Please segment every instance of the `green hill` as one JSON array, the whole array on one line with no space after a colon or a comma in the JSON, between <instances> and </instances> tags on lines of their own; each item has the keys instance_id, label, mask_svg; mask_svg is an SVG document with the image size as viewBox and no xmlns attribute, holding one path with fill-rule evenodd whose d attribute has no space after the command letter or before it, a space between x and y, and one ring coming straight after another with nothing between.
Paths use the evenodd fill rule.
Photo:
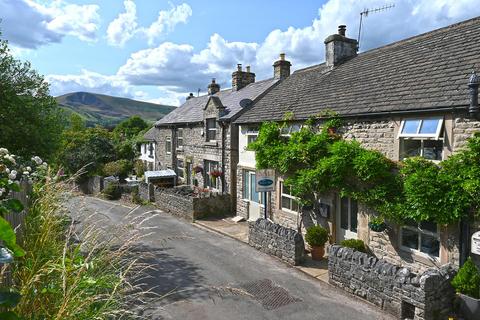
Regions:
<instances>
[{"instance_id":1,"label":"green hill","mask_svg":"<svg viewBox=\"0 0 480 320\"><path fill-rule=\"evenodd\" d=\"M75 92L56 97L56 99L60 106L67 111L79 114L86 122L88 126L102 125L108 127L114 126L123 120L136 114L148 122L154 122L161 118L176 108L173 106L162 105L123 98L85 92Z\"/></svg>"}]
</instances>

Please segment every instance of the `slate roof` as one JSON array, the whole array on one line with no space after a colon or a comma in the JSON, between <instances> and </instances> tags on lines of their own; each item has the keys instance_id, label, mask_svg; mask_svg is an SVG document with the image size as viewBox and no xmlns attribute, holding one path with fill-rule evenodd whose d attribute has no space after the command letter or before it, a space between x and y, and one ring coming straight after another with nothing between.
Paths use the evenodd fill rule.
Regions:
<instances>
[{"instance_id":1,"label":"slate roof","mask_svg":"<svg viewBox=\"0 0 480 320\"><path fill-rule=\"evenodd\" d=\"M144 139L148 141L152 141L155 140L155 127L153 127L149 129L143 136Z\"/></svg>"},{"instance_id":2,"label":"slate roof","mask_svg":"<svg viewBox=\"0 0 480 320\"><path fill-rule=\"evenodd\" d=\"M274 78L260 81L250 84L243 88L237 91L231 89L221 90L213 96L218 97L225 108L227 113L220 119L229 120L246 107L250 106L251 102L255 100L259 96L277 82ZM162 126L172 124L192 123L204 121L203 116L204 109L210 97L209 95L203 95L205 96L195 97L190 99L180 106L155 123L155 126Z\"/></svg>"},{"instance_id":3,"label":"slate roof","mask_svg":"<svg viewBox=\"0 0 480 320\"><path fill-rule=\"evenodd\" d=\"M480 72L480 17L469 20L362 53L356 57L330 70L323 64L296 71L269 92L236 120L237 123L253 123L271 120L282 120L286 112L293 112L295 119L306 119L313 115L317 115L327 110L335 111L340 115L347 115L398 112L469 105L468 86L468 79L473 70Z\"/></svg>"}]
</instances>

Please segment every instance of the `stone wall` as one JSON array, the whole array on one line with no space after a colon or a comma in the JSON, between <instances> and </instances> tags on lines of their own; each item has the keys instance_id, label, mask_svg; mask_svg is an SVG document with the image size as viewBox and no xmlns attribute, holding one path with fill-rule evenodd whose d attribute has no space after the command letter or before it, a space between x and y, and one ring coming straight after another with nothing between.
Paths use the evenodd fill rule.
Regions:
<instances>
[{"instance_id":1,"label":"stone wall","mask_svg":"<svg viewBox=\"0 0 480 320\"><path fill-rule=\"evenodd\" d=\"M144 182L140 182L138 188L138 193L140 198L145 201L152 202L154 201L154 188L153 184L148 184Z\"/></svg>"},{"instance_id":2,"label":"stone wall","mask_svg":"<svg viewBox=\"0 0 480 320\"><path fill-rule=\"evenodd\" d=\"M77 185L78 189L85 194L96 194L101 192L104 188L104 181L103 177L99 176L92 176L94 177L89 177L85 180L78 184Z\"/></svg>"},{"instance_id":3,"label":"stone wall","mask_svg":"<svg viewBox=\"0 0 480 320\"><path fill-rule=\"evenodd\" d=\"M207 197L193 198L193 219L198 219L210 217L220 217L227 216L231 214L231 196L224 194L213 194Z\"/></svg>"},{"instance_id":4,"label":"stone wall","mask_svg":"<svg viewBox=\"0 0 480 320\"><path fill-rule=\"evenodd\" d=\"M329 259L328 266L330 283L373 303L383 310L401 319L408 318L416 320L428 320L445 319L451 310L453 301L455 297L455 292L450 283L455 273L455 269L449 264L445 265L440 268L430 269L420 274L413 273L407 268L403 268L370 255L336 245L332 245L329 250Z\"/></svg>"},{"instance_id":5,"label":"stone wall","mask_svg":"<svg viewBox=\"0 0 480 320\"><path fill-rule=\"evenodd\" d=\"M249 244L259 250L266 253L277 257L293 265L298 265L304 258L304 241L302 235L296 231L279 225L265 219L258 219L257 221L249 223Z\"/></svg>"},{"instance_id":6,"label":"stone wall","mask_svg":"<svg viewBox=\"0 0 480 320\"><path fill-rule=\"evenodd\" d=\"M168 212L178 217L191 221L193 220L193 197L179 195L174 192L174 188L155 188L154 193L154 199L155 203L158 207L164 211Z\"/></svg>"}]
</instances>

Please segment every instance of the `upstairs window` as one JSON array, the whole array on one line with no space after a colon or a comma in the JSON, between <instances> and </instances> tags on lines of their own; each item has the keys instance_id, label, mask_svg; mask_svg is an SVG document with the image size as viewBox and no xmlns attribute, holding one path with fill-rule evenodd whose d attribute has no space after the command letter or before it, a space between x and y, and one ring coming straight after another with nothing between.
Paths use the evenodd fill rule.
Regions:
<instances>
[{"instance_id":1,"label":"upstairs window","mask_svg":"<svg viewBox=\"0 0 480 320\"><path fill-rule=\"evenodd\" d=\"M180 128L178 129L177 130L177 142L176 140L177 144L177 149L183 149L183 130L184 129Z\"/></svg>"},{"instance_id":2,"label":"upstairs window","mask_svg":"<svg viewBox=\"0 0 480 320\"><path fill-rule=\"evenodd\" d=\"M216 123L216 119L214 118L208 118L210 119L206 119L206 135L207 141L216 141L217 129Z\"/></svg>"},{"instance_id":3,"label":"upstairs window","mask_svg":"<svg viewBox=\"0 0 480 320\"><path fill-rule=\"evenodd\" d=\"M166 150L166 154L171 154L172 148L171 138L167 137L169 138L166 138L165 148Z\"/></svg>"},{"instance_id":4,"label":"upstairs window","mask_svg":"<svg viewBox=\"0 0 480 320\"><path fill-rule=\"evenodd\" d=\"M400 159L402 160L409 157L419 156L429 160L438 161L442 160L443 156L443 118L426 118L422 119L407 119L402 121L398 137L400 140Z\"/></svg>"},{"instance_id":5,"label":"upstairs window","mask_svg":"<svg viewBox=\"0 0 480 320\"><path fill-rule=\"evenodd\" d=\"M247 147L258 138L258 127L249 127L246 132L247 140Z\"/></svg>"},{"instance_id":6,"label":"upstairs window","mask_svg":"<svg viewBox=\"0 0 480 320\"><path fill-rule=\"evenodd\" d=\"M153 157L153 153L154 149L153 143L150 143L149 146L149 157L151 158Z\"/></svg>"}]
</instances>

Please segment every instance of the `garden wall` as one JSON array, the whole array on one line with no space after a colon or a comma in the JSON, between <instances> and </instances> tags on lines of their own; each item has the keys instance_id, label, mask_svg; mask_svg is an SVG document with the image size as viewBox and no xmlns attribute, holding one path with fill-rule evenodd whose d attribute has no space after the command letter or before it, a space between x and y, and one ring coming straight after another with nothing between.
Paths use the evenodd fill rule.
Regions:
<instances>
[{"instance_id":1,"label":"garden wall","mask_svg":"<svg viewBox=\"0 0 480 320\"><path fill-rule=\"evenodd\" d=\"M85 194L93 194L100 193L104 188L104 178L100 176L94 176L92 177L88 177L85 181L81 181L83 182L77 184L79 190Z\"/></svg>"},{"instance_id":2,"label":"garden wall","mask_svg":"<svg viewBox=\"0 0 480 320\"><path fill-rule=\"evenodd\" d=\"M278 257L290 264L297 265L304 259L304 253L305 247L302 235L296 231L282 226L265 219L259 219L254 222L249 222L249 244L259 250L268 254Z\"/></svg>"},{"instance_id":3,"label":"garden wall","mask_svg":"<svg viewBox=\"0 0 480 320\"><path fill-rule=\"evenodd\" d=\"M455 297L455 292L450 282L456 272L452 265L448 264L436 269L430 269L420 274L411 273L410 269L400 267L370 255L336 245L331 245L329 251L329 259L328 266L330 283L373 303L385 311L401 319L429 320L444 319L452 309L452 304Z\"/></svg>"}]
</instances>

